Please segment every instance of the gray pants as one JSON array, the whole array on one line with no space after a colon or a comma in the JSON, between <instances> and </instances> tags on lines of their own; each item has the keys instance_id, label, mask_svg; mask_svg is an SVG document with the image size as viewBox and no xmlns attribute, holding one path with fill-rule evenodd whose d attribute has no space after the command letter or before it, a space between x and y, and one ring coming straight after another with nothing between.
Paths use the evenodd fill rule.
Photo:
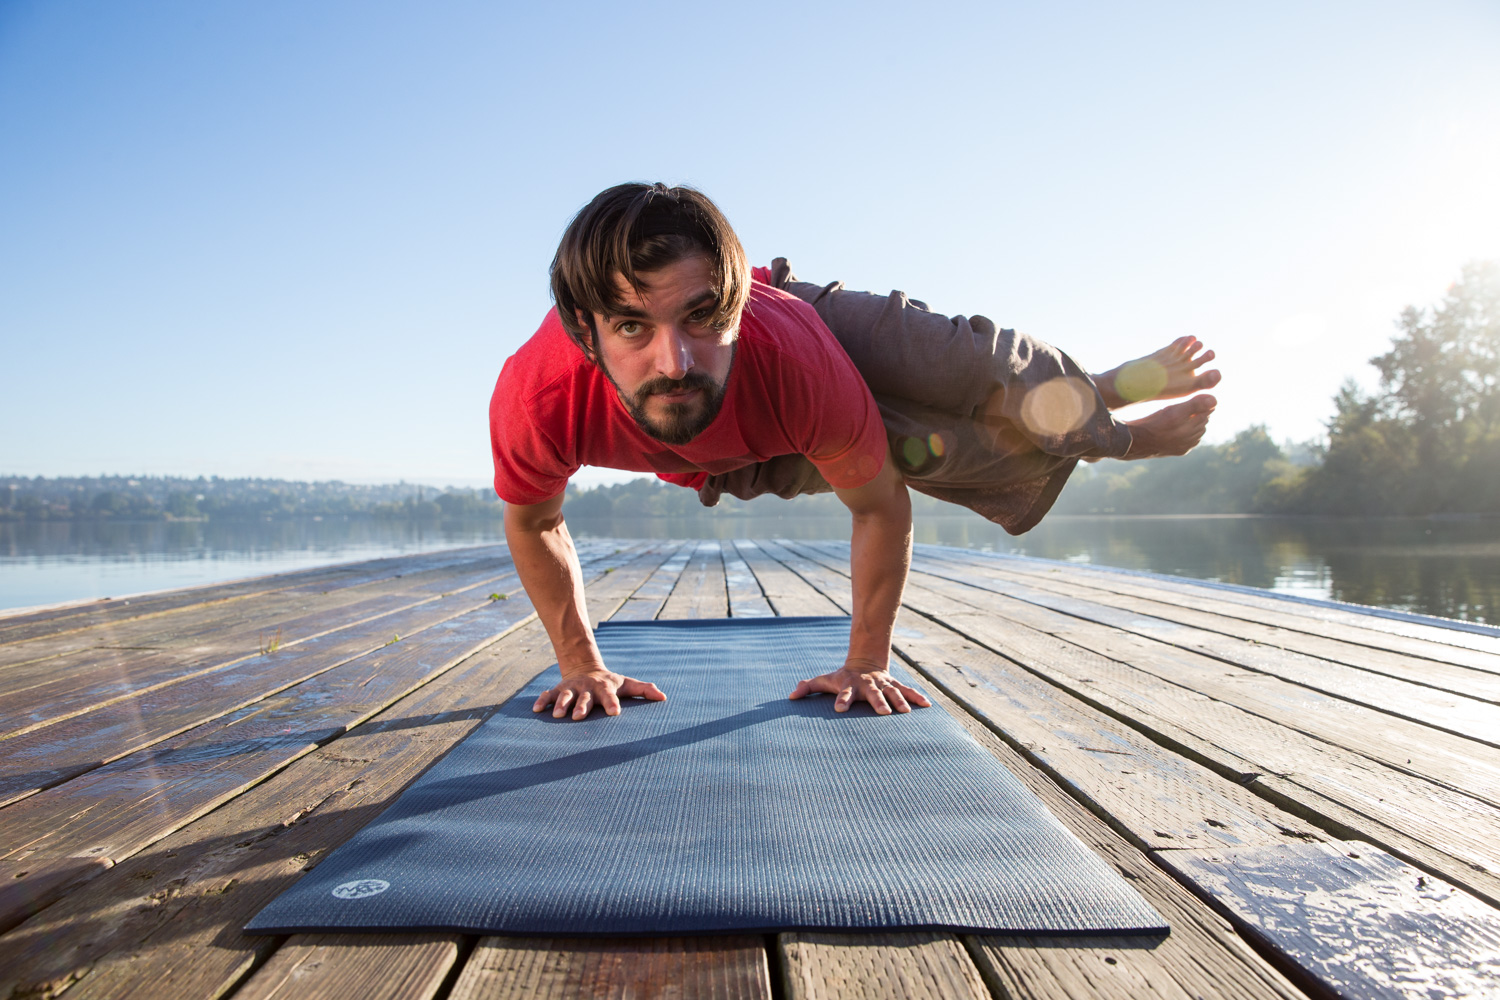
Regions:
<instances>
[{"instance_id":1,"label":"gray pants","mask_svg":"<svg viewBox=\"0 0 1500 1000\"><path fill-rule=\"evenodd\" d=\"M866 381L879 408L895 459L911 489L970 508L1016 535L1031 529L1049 510L1080 457L1123 457L1131 444L1129 428L1111 417L1090 376L1064 353L1043 342L996 326L984 316L944 316L894 290L888 297L845 290L840 282L824 286L797 281L784 258L773 262L771 283L812 304ZM832 490L806 457L788 454L710 478L699 491L701 503L712 507L725 492L743 499L770 493L785 497Z\"/></svg>"}]
</instances>

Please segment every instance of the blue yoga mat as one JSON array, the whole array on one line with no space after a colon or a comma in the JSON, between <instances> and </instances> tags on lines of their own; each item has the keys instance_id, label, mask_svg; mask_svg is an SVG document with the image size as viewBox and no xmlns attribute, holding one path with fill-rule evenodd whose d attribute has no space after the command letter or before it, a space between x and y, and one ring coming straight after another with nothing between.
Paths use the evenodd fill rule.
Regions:
<instances>
[{"instance_id":1,"label":"blue yoga mat","mask_svg":"<svg viewBox=\"0 0 1500 1000\"><path fill-rule=\"evenodd\" d=\"M647 935L816 929L936 928L1013 933L1161 932L1166 924L1113 870L1069 833L1024 786L939 706L881 718L863 704L835 714L831 696L786 700L796 682L840 665L848 647L848 618L764 618L606 624L597 632L600 646L613 670L657 683L669 702L627 702L620 715L570 722L529 711L537 695L559 681L556 667L543 673L401 795L395 804L259 913L245 929L252 932L456 930L474 933L573 935Z\"/></svg>"}]
</instances>

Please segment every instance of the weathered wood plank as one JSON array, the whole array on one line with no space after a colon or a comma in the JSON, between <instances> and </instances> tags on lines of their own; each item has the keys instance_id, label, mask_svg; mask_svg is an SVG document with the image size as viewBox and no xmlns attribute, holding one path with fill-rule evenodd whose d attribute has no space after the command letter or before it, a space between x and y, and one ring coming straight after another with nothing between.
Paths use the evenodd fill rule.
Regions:
<instances>
[{"instance_id":1,"label":"weathered wood plank","mask_svg":"<svg viewBox=\"0 0 1500 1000\"><path fill-rule=\"evenodd\" d=\"M1322 839L1320 831L1302 819L1282 811L1238 783L1158 745L1135 730L1065 694L990 651L905 610L895 642L896 650L968 709L997 728L1010 743L1076 795L1110 818L1142 848L1164 849L1213 844L1231 846Z\"/></svg>"},{"instance_id":2,"label":"weathered wood plank","mask_svg":"<svg viewBox=\"0 0 1500 1000\"><path fill-rule=\"evenodd\" d=\"M751 571L733 541L726 541L721 544L721 552L725 567L730 617L770 617L774 612Z\"/></svg>"},{"instance_id":3,"label":"weathered wood plank","mask_svg":"<svg viewBox=\"0 0 1500 1000\"><path fill-rule=\"evenodd\" d=\"M1034 1000L1200 1000L1205 996L1229 995L1192 993L1167 964L1158 962L1146 951L1160 943L1154 939L1100 937L1091 939L1082 948L1074 938L1035 936L992 936L971 938L974 960L997 997L1023 997Z\"/></svg>"},{"instance_id":4,"label":"weathered wood plank","mask_svg":"<svg viewBox=\"0 0 1500 1000\"><path fill-rule=\"evenodd\" d=\"M612 620L623 621L653 620L661 611L686 566L695 546L692 542L673 542L671 555L646 582L634 591L627 602L612 615Z\"/></svg>"},{"instance_id":5,"label":"weathered wood plank","mask_svg":"<svg viewBox=\"0 0 1500 1000\"><path fill-rule=\"evenodd\" d=\"M394 579L328 596L306 596L291 592L275 595L272 604L241 603L228 620L196 619L190 628L136 637L113 647L95 647L1 671L5 693L0 695L0 733L11 738L126 698L209 673L269 650L287 649L337 630L435 601L449 594L509 586L511 566L506 562L434 578Z\"/></svg>"},{"instance_id":6,"label":"weathered wood plank","mask_svg":"<svg viewBox=\"0 0 1500 1000\"><path fill-rule=\"evenodd\" d=\"M683 1000L712 997L727 1000L769 1000L772 995L765 945L759 937L703 937L664 939L546 939L483 937L455 984L449 1000L571 1000L578 996L606 1000Z\"/></svg>"},{"instance_id":7,"label":"weathered wood plank","mask_svg":"<svg viewBox=\"0 0 1500 1000\"><path fill-rule=\"evenodd\" d=\"M1190 996L1174 978L1151 974L1152 970L1138 967L1141 955L1133 950L1107 957L1106 963L1078 951L1075 942L1058 941L1062 948L1039 949L1034 938L1000 947L992 940L975 951L982 967L999 993L1009 995L1134 997L1159 994L1151 986L1153 979L1170 987L1163 995ZM1004 734L1011 745L1019 743L1015 727L1018 721L1023 729L1032 721L1040 723L1031 735L1052 744L1068 728L1066 722L1059 727L1056 710L1034 709L1028 697L1019 708L1030 709L1031 720L1004 704L1031 687L1014 668L995 658L989 662L977 657L971 644L933 638L932 631L944 632L936 623L927 623L915 640L902 627L896 638L897 648L948 692L973 704L992 726L1010 730ZM1347 956L1350 936L1373 943L1391 935L1395 925L1406 925L1412 913L1411 906L1389 906L1379 890L1362 892L1358 904L1367 927L1330 933L1340 922L1342 906L1324 906L1328 917L1314 930L1317 940L1305 942L1265 939L1265 946L1283 954L1286 960L1303 969L1311 984L1327 984L1329 967ZM1339 857L1339 849L1320 844L1295 843L1295 839L1276 838L1254 847L1212 851L1162 850L1156 857L1204 895L1221 895L1219 885L1196 874L1203 858L1285 859L1302 859L1308 871L1300 871L1303 882L1319 879L1319 865L1306 863L1307 858ZM1129 801L1110 796L1110 786L1095 781L1080 789L1079 775L1087 776L1096 763L1079 754L1063 761L1053 756L1049 770L1079 799L1107 817L1139 843L1168 848L1190 846L1181 837L1151 844L1151 817L1142 817ZM819 578L819 564L787 560L801 575L825 588L830 595L847 603L847 568L833 564L822 569L830 575ZM1448 918L1447 934L1428 934L1440 940L1458 934L1464 919L1477 912L1488 913L1480 928L1500 929L1500 916L1471 897L1463 896L1459 919ZM936 658L965 677L972 673L1003 684L1004 699L986 695L985 689L965 692L966 685L947 682L948 671L933 665ZM1278 912L1290 906L1297 887L1284 884L1268 903L1273 926ZM1451 958L1445 963L1433 963L1434 974L1417 978L1423 989L1450 978L1454 963ZM1202 787L1219 786L1249 794L1206 770L1198 768ZM1154 798L1154 805L1165 812L1182 799L1169 788ZM1364 975L1349 995L1375 995L1369 975ZM1396 964L1404 968L1420 967L1410 954L1402 954ZM1130 770L1138 769L1137 746L1128 747ZM1415 885L1422 873L1405 868L1410 883ZM1388 865L1404 868L1395 860L1381 854ZM923 646L932 646L934 655L922 656ZM1460 948L1457 953L1467 958L1471 952ZM1397 977L1376 977L1380 984ZM1462 991L1431 995L1466 995ZM1333 889L1327 884L1317 886L1325 892ZM1448 898L1461 896L1448 889ZM1376 848L1364 848L1368 853L1378 853ZM1141 741L1127 737L1127 744ZM1236 824L1253 829L1255 824ZM1259 813L1275 812L1262 807ZM845 576L832 572L842 568ZM1027 756L1040 756L1034 749ZM1316 836L1309 829L1307 839ZM996 685L995 695L1003 689Z\"/></svg>"},{"instance_id":8,"label":"weathered wood plank","mask_svg":"<svg viewBox=\"0 0 1500 1000\"><path fill-rule=\"evenodd\" d=\"M1125 661L1102 656L1086 646L1035 631L992 614L942 615L943 623L1163 744L1270 798L1272 802L1342 836L1368 840L1493 902L1500 900L1496 843L1500 843L1500 813L1489 803L1388 766L1178 684L1168 682ZM910 585L906 602L917 611L924 611L924 587ZM1426 748L1413 747L1410 753L1419 758Z\"/></svg>"},{"instance_id":9,"label":"weathered wood plank","mask_svg":"<svg viewBox=\"0 0 1500 1000\"><path fill-rule=\"evenodd\" d=\"M342 934L293 935L234 995L235 1000L349 1000L431 1000L440 988L459 955L463 936L439 934L389 936Z\"/></svg>"},{"instance_id":10,"label":"weathered wood plank","mask_svg":"<svg viewBox=\"0 0 1500 1000\"><path fill-rule=\"evenodd\" d=\"M470 560L411 573L385 572L365 581L288 588L228 603L188 608L163 616L112 623L101 627L0 645L0 685L11 685L35 675L38 670L88 670L102 649L169 649L224 640L233 634L252 650L272 636L279 620L319 610L332 610L377 597L396 594L434 596L509 573L513 568L507 555Z\"/></svg>"},{"instance_id":11,"label":"weathered wood plank","mask_svg":"<svg viewBox=\"0 0 1500 1000\"><path fill-rule=\"evenodd\" d=\"M80 872L80 859L118 862L224 802L441 673L516 624L514 619L491 620L486 611L437 626L369 662L352 661L231 715L17 802L6 809L0 864L0 927L10 926L98 871L92 866Z\"/></svg>"},{"instance_id":12,"label":"weathered wood plank","mask_svg":"<svg viewBox=\"0 0 1500 1000\"><path fill-rule=\"evenodd\" d=\"M1163 748L1135 730L1062 691L931 618L902 609L893 645L897 652L1028 759L1144 849L1213 845L1276 844L1322 838L1317 829L1214 771ZM850 597L847 565L824 564L822 554L806 549L810 558L786 557L789 564L834 599L846 605Z\"/></svg>"},{"instance_id":13,"label":"weathered wood plank","mask_svg":"<svg viewBox=\"0 0 1500 1000\"><path fill-rule=\"evenodd\" d=\"M1491 746L1253 671L1229 668L1217 660L1105 625L915 571L910 585L972 606L972 615L1004 620L1056 637L1204 696L1235 706L1290 729L1352 751L1401 771L1500 806L1500 752Z\"/></svg>"},{"instance_id":14,"label":"weathered wood plank","mask_svg":"<svg viewBox=\"0 0 1500 1000\"><path fill-rule=\"evenodd\" d=\"M326 671L275 696L16 803L6 809L0 859L0 927L8 927L98 873L100 860L115 863L165 836L418 688L531 617L530 603L523 596L477 610L432 627L406 641Z\"/></svg>"},{"instance_id":15,"label":"weathered wood plank","mask_svg":"<svg viewBox=\"0 0 1500 1000\"><path fill-rule=\"evenodd\" d=\"M421 602L388 615L330 629L271 652L210 667L97 705L91 710L0 741L0 805L4 805L251 704L295 684L427 628L486 605L491 597L520 589L513 576L468 585L449 595L424 597Z\"/></svg>"},{"instance_id":16,"label":"weathered wood plank","mask_svg":"<svg viewBox=\"0 0 1500 1000\"><path fill-rule=\"evenodd\" d=\"M255 657L256 647L243 645L233 652L215 649L203 656L196 649L165 654L155 651L110 651L111 664L90 663L86 675L72 669L25 689L0 696L0 725L6 742L133 697L138 697L213 673ZM442 600L433 596L391 595L364 601L354 606L294 618L277 625L291 641L276 642L277 650L295 656L294 650L310 640L327 639L331 634L368 625L385 632L387 617L407 618L420 607Z\"/></svg>"},{"instance_id":17,"label":"weathered wood plank","mask_svg":"<svg viewBox=\"0 0 1500 1000\"><path fill-rule=\"evenodd\" d=\"M935 933L857 934L789 933L779 936L783 958L784 996L798 1000L833 1000L852 997L889 1000L989 1000L978 970L956 935Z\"/></svg>"},{"instance_id":18,"label":"weathered wood plank","mask_svg":"<svg viewBox=\"0 0 1500 1000\"><path fill-rule=\"evenodd\" d=\"M1500 702L1500 672L1492 672L1311 634L1246 620L1205 610L1106 590L1061 568L1046 572L1029 571L1012 575L1039 589L1108 606L1249 642L1251 652L1275 653L1284 650L1331 661L1405 681L1490 702ZM956 572L983 573L988 580L1005 576L994 568L927 556L930 561L952 567Z\"/></svg>"},{"instance_id":19,"label":"weathered wood plank","mask_svg":"<svg viewBox=\"0 0 1500 1000\"><path fill-rule=\"evenodd\" d=\"M1400 1000L1493 995L1500 987L1500 912L1364 843L1341 843L1162 853L1162 863L1196 885L1242 929L1293 960L1321 985L1340 997Z\"/></svg>"},{"instance_id":20,"label":"weathered wood plank","mask_svg":"<svg viewBox=\"0 0 1500 1000\"><path fill-rule=\"evenodd\" d=\"M1140 576L1070 563L1067 575L1087 578L1102 589L1141 596L1349 642L1494 671L1500 668L1500 638L1433 624L1407 622L1349 609L1329 608L1289 600L1270 594L1263 595L1206 586L1189 581ZM1004 572L1014 563L1018 572L1050 572L1047 561L944 549L936 555L990 565Z\"/></svg>"},{"instance_id":21,"label":"weathered wood plank","mask_svg":"<svg viewBox=\"0 0 1500 1000\"><path fill-rule=\"evenodd\" d=\"M1359 705L1500 748L1500 705L1386 676L1317 657L1261 645L1163 619L1010 581L969 577L922 557L913 560L913 571L989 593L1001 595L1181 649L1203 653L1225 663L1253 670Z\"/></svg>"},{"instance_id":22,"label":"weathered wood plank","mask_svg":"<svg viewBox=\"0 0 1500 1000\"><path fill-rule=\"evenodd\" d=\"M1077 938L1056 943L1046 961L1010 962L1007 949L1029 948L1034 940L996 936L965 936L969 950L1005 967L1009 975L1028 989L1001 996L1079 996L1069 970L1112 958L1133 970L1132 979L1151 983L1151 990L1140 993L1100 993L1104 997L1135 1000L1177 997L1179 990L1191 997L1238 998L1302 997L1302 993L1252 948L1228 923L1127 841L1119 833L1022 758L978 720L948 698L941 689L927 689L935 705L947 710L986 748L1042 800L1052 814L1090 849L1110 863L1167 920L1172 932L1163 939L1142 937L1127 956L1116 939ZM991 976L989 983L997 986L1004 980Z\"/></svg>"},{"instance_id":23,"label":"weathered wood plank","mask_svg":"<svg viewBox=\"0 0 1500 1000\"><path fill-rule=\"evenodd\" d=\"M287 688L440 623L489 605L491 584L516 591L520 586L513 576L470 585L444 597L430 596L397 611L328 629L278 650L213 666L122 696L109 698L88 710L23 732L0 743L5 755L0 764L0 805L11 803L69 778L246 707ZM512 606L520 617L530 613L528 604Z\"/></svg>"},{"instance_id":24,"label":"weathered wood plank","mask_svg":"<svg viewBox=\"0 0 1500 1000\"><path fill-rule=\"evenodd\" d=\"M702 541L697 543L690 558L666 602L660 616L667 618L722 618L728 616L728 599L724 564L720 554L720 543L713 541Z\"/></svg>"},{"instance_id":25,"label":"weathered wood plank","mask_svg":"<svg viewBox=\"0 0 1500 1000\"><path fill-rule=\"evenodd\" d=\"M206 604L216 604L296 588L339 588L403 573L409 573L503 555L506 550L502 544L393 557L291 571L216 584L124 598L103 598L35 612L0 612L0 643L7 643L169 613Z\"/></svg>"},{"instance_id":26,"label":"weathered wood plank","mask_svg":"<svg viewBox=\"0 0 1500 1000\"><path fill-rule=\"evenodd\" d=\"M278 938L242 935L237 929L320 859L382 812L415 778L552 661L550 645L540 624L532 622L442 675L377 716L130 859L0 937L0 995L45 995L70 987L70 1000L220 996L277 947ZM590 618L607 617L665 556L647 554L592 583L586 592Z\"/></svg>"},{"instance_id":27,"label":"weathered wood plank","mask_svg":"<svg viewBox=\"0 0 1500 1000\"><path fill-rule=\"evenodd\" d=\"M777 615L836 615L844 613L839 607L806 582L783 567L756 542L742 539L735 542L737 550L755 578L766 599Z\"/></svg>"}]
</instances>

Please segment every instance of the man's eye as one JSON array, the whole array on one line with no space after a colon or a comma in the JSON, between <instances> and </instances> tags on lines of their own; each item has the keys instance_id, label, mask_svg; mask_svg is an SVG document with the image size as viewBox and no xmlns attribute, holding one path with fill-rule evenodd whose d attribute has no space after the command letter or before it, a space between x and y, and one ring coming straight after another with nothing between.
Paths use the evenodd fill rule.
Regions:
<instances>
[{"instance_id":1,"label":"man's eye","mask_svg":"<svg viewBox=\"0 0 1500 1000\"><path fill-rule=\"evenodd\" d=\"M617 331L621 334L627 336L634 336L638 334L642 331L642 324L632 321L628 321L621 324L617 327Z\"/></svg>"},{"instance_id":2,"label":"man's eye","mask_svg":"<svg viewBox=\"0 0 1500 1000\"><path fill-rule=\"evenodd\" d=\"M702 323L707 321L713 314L713 310L710 306L696 311L689 315L689 321L696 323Z\"/></svg>"}]
</instances>

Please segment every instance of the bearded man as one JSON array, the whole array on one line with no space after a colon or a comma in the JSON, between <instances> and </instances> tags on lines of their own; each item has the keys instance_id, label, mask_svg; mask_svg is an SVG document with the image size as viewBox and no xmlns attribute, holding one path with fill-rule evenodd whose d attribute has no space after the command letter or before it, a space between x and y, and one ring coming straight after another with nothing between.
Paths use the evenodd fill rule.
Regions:
<instances>
[{"instance_id":1,"label":"bearded man","mask_svg":"<svg viewBox=\"0 0 1500 1000\"><path fill-rule=\"evenodd\" d=\"M1056 348L975 317L945 317L898 292L880 296L796 281L783 259L753 271L730 224L708 198L691 188L625 183L601 193L570 222L551 266L554 310L502 370L489 408L496 492L505 503L504 525L517 572L553 644L563 681L538 699L532 710L582 720L596 706L618 715L621 697L666 700L654 684L615 673L604 663L587 620L580 564L561 512L568 479L584 465L644 472L695 490L710 507L725 491L742 498L833 491L851 512L853 615L845 663L799 684L788 697L831 692L836 712L863 700L882 716L931 704L923 694L889 675L890 642L910 562L912 537L909 487L974 509L1015 534L1032 528L1051 505L1078 460L1182 455L1200 440L1216 401L1205 394L1125 424L1109 412L1131 402L1181 396L1216 384L1219 373L1196 371L1214 356L1191 337L1102 375L1091 376Z\"/></svg>"}]
</instances>

